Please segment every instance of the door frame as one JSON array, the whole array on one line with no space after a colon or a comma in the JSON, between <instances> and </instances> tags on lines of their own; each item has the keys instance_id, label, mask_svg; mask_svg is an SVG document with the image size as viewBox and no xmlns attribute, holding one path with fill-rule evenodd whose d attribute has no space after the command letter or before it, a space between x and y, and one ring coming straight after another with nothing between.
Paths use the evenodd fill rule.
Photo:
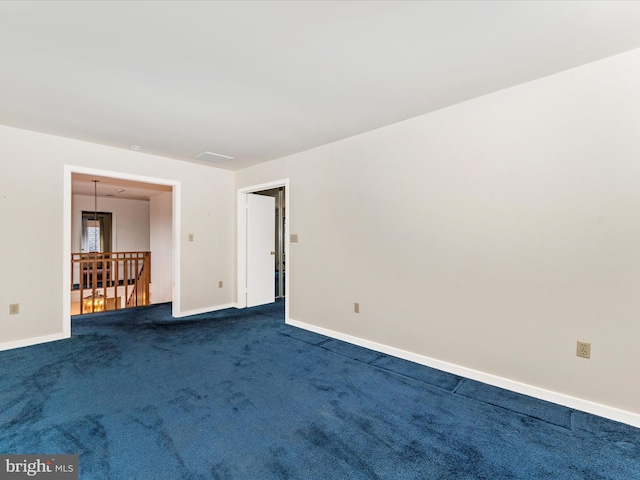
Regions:
<instances>
[{"instance_id":1,"label":"door frame","mask_svg":"<svg viewBox=\"0 0 640 480\"><path fill-rule=\"evenodd\" d=\"M63 268L63 286L62 290L63 306L63 333L61 338L67 338L71 336L71 317L70 313L71 293L70 289L71 277L70 261L71 257L72 189L72 177L73 173L93 175L160 185L172 186L172 242L173 246L172 277L172 316L176 317L180 316L181 309L180 302L180 259L181 245L180 241L181 235L181 185L180 181L145 176L65 164L63 174L63 250L62 254Z\"/></svg>"},{"instance_id":2,"label":"door frame","mask_svg":"<svg viewBox=\"0 0 640 480\"><path fill-rule=\"evenodd\" d=\"M285 187L285 210L288 219L290 216L289 192L289 178L237 189L237 270L236 303L238 308L246 308L247 304L246 295L247 285L246 287L247 277L246 273L247 265L247 251L246 196L252 193L281 187ZM285 269L287 280L285 283L285 322L289 317L289 290L290 282L288 278L288 273L290 269L289 241L288 228L289 221L285 221L284 241L286 265Z\"/></svg>"}]
</instances>

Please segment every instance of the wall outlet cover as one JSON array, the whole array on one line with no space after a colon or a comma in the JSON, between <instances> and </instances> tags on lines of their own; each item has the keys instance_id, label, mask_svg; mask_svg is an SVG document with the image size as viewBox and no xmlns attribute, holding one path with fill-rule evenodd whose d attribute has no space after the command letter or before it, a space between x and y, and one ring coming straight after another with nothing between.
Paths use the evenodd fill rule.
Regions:
<instances>
[{"instance_id":1,"label":"wall outlet cover","mask_svg":"<svg viewBox=\"0 0 640 480\"><path fill-rule=\"evenodd\" d=\"M577 341L576 354L576 355L580 357L589 359L590 358L590 354L591 344L586 342Z\"/></svg>"}]
</instances>

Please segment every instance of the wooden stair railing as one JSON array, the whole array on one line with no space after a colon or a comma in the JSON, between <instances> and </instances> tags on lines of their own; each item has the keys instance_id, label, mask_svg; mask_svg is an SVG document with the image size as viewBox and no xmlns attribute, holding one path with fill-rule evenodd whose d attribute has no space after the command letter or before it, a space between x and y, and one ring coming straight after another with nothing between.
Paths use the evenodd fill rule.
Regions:
<instances>
[{"instance_id":1,"label":"wooden stair railing","mask_svg":"<svg viewBox=\"0 0 640 480\"><path fill-rule=\"evenodd\" d=\"M72 253L71 265L72 271L72 278L71 287L72 291L79 290L80 296L80 314L122 308L120 298L125 298L125 307L150 305L151 252L93 252L91 253Z\"/></svg>"},{"instance_id":2,"label":"wooden stair railing","mask_svg":"<svg viewBox=\"0 0 640 480\"><path fill-rule=\"evenodd\" d=\"M127 299L126 308L130 308L138 306L149 305L149 296L150 275L149 268L147 268L146 262L143 262L142 266L136 278L133 288L133 290Z\"/></svg>"}]
</instances>

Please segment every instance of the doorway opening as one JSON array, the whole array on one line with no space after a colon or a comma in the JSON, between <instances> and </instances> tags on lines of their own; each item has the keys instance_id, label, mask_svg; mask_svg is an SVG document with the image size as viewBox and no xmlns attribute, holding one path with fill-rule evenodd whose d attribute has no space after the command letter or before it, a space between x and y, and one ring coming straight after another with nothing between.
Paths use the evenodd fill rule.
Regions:
<instances>
[{"instance_id":1,"label":"doorway opening","mask_svg":"<svg viewBox=\"0 0 640 480\"><path fill-rule=\"evenodd\" d=\"M253 192L253 194L271 197L275 199L274 237L275 253L275 265L274 269L275 289L275 298L280 299L285 297L286 271L286 258L284 237L284 233L286 229L286 208L284 200L285 196L285 186L274 188L261 191Z\"/></svg>"},{"instance_id":2,"label":"doorway opening","mask_svg":"<svg viewBox=\"0 0 640 480\"><path fill-rule=\"evenodd\" d=\"M138 267L125 268L136 272L136 276L141 278L146 271L150 277L145 284L153 284L151 289L146 291L129 289L121 300L121 306L126 301L140 305L141 299L145 295L154 303L172 302L172 314L178 317L180 310L179 271L174 267L180 263L180 182L89 168L65 165L64 171L63 248L64 267L63 274L63 335L67 337L71 335L72 302L84 301L84 297L74 290L74 286L91 286L91 294L96 298L105 294L105 288L111 288L116 301L127 283L124 265L138 249L148 254L151 250L160 253L153 256L154 268L144 268L145 261L151 262L151 258L136 259ZM97 214L110 213L112 218L110 246L96 240L90 245L86 234L98 227L106 233L107 226L94 218ZM82 274L82 268L73 263L74 251L78 256L111 254L108 259L80 259L84 262L96 261L103 271L97 270L85 278ZM127 258L114 257L114 252L125 252ZM143 221L137 222L144 215L141 211L148 212ZM99 180L98 194L94 180ZM139 207L143 203L148 205L144 208Z\"/></svg>"},{"instance_id":3,"label":"doorway opening","mask_svg":"<svg viewBox=\"0 0 640 480\"><path fill-rule=\"evenodd\" d=\"M105 176L73 173L72 177L71 300L71 314L75 315L130 308L171 301L171 268L170 257L171 247L172 187L168 186ZM150 254L153 248L155 255Z\"/></svg>"},{"instance_id":4,"label":"doorway opening","mask_svg":"<svg viewBox=\"0 0 640 480\"><path fill-rule=\"evenodd\" d=\"M287 273L290 269L288 227L289 209L289 180L285 179L272 182L239 189L237 200L238 212L237 216L238 234L237 303L239 308L265 303L269 303L279 299L285 299L285 318L288 318L289 292L290 284ZM256 239L257 234L265 238L265 243L261 243ZM262 297L260 291L269 292L270 298ZM258 224L253 223L258 218ZM271 254L271 258L264 258Z\"/></svg>"}]
</instances>

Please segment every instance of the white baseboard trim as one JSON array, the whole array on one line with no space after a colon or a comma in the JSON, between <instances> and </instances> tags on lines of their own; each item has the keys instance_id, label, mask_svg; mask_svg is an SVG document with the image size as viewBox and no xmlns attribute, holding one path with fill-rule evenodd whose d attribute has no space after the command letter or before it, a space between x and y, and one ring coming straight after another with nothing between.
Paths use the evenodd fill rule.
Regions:
<instances>
[{"instance_id":1,"label":"white baseboard trim","mask_svg":"<svg viewBox=\"0 0 640 480\"><path fill-rule=\"evenodd\" d=\"M8 342L0 343L0 351L8 350L30 346L54 341L66 339L70 338L70 335L62 333L36 337Z\"/></svg>"},{"instance_id":2,"label":"white baseboard trim","mask_svg":"<svg viewBox=\"0 0 640 480\"><path fill-rule=\"evenodd\" d=\"M227 304L191 310L178 312L179 313L172 315L176 318L180 318L200 314L213 312L230 308L238 308L238 303L230 303Z\"/></svg>"},{"instance_id":3,"label":"white baseboard trim","mask_svg":"<svg viewBox=\"0 0 640 480\"><path fill-rule=\"evenodd\" d=\"M60 340L71 338L71 335L63 333L55 334L19 340L0 343L0 351L9 350L24 347ZM212 312L229 308L238 308L237 302L228 304L181 312L177 315L174 315L175 318L180 318L193 315Z\"/></svg>"},{"instance_id":4,"label":"white baseboard trim","mask_svg":"<svg viewBox=\"0 0 640 480\"><path fill-rule=\"evenodd\" d=\"M286 324L339 340L410 361L466 378L546 401L606 418L640 428L640 414L627 411L538 387L444 361L400 349L339 332L309 324L289 318L285 320Z\"/></svg>"}]
</instances>

